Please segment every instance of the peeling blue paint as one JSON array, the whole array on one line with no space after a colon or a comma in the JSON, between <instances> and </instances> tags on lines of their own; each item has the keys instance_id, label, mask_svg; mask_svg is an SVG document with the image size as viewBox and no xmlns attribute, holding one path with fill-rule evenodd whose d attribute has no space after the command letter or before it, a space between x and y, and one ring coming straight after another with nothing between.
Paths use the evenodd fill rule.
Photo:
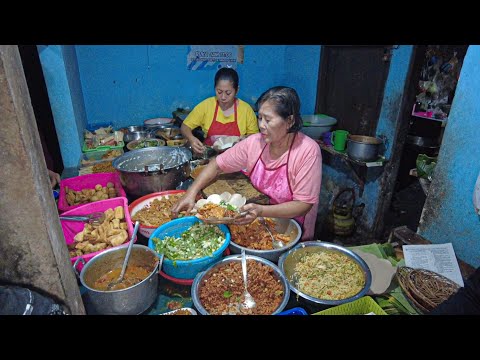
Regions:
<instances>
[{"instance_id":1,"label":"peeling blue paint","mask_svg":"<svg viewBox=\"0 0 480 360\"><path fill-rule=\"evenodd\" d=\"M401 109L401 101L407 79L408 70L413 50L413 46L409 45L400 45L398 49L394 50L391 60L389 73L386 82L376 134L386 136L389 145L386 150L385 155L388 160L391 155L392 142L396 135L396 125ZM378 172L379 170L375 168L369 168L367 176L367 180L371 180L365 183L363 197L356 201L365 203L365 208L359 221L366 230L373 228L375 218L377 213L382 190L380 182L380 176L371 176L371 172ZM341 189L351 186L352 178L350 174L345 180L339 171L324 164L324 172L334 179L337 187L333 193L322 195L331 197ZM358 196L358 183L355 187ZM327 192L329 191L322 188L322 192Z\"/></svg>"},{"instance_id":2,"label":"peeling blue paint","mask_svg":"<svg viewBox=\"0 0 480 360\"><path fill-rule=\"evenodd\" d=\"M470 45L466 54L452 104L435 170L435 175L431 184L419 227L418 233L434 243L446 243L451 242L458 257L475 267L480 266L480 217L475 214L472 200L474 187L480 168L480 121L480 81L480 45Z\"/></svg>"}]
</instances>

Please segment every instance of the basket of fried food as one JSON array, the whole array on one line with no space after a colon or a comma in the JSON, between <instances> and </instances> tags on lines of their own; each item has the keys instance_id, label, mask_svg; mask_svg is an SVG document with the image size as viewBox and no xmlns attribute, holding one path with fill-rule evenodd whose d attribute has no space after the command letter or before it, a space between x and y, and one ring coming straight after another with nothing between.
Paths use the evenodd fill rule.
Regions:
<instances>
[{"instance_id":1,"label":"basket of fried food","mask_svg":"<svg viewBox=\"0 0 480 360\"><path fill-rule=\"evenodd\" d=\"M210 224L232 224L239 217L247 215L238 210L246 203L246 198L240 194L233 194L226 192L219 194L212 194L206 199L201 199L197 201L191 213L204 222Z\"/></svg>"},{"instance_id":2,"label":"basket of fried food","mask_svg":"<svg viewBox=\"0 0 480 360\"><path fill-rule=\"evenodd\" d=\"M397 268L396 276L397 280L405 295L415 308L424 314L428 313L458 291L460 287L459 285L446 277L435 272L424 269L416 269L404 266Z\"/></svg>"}]
</instances>

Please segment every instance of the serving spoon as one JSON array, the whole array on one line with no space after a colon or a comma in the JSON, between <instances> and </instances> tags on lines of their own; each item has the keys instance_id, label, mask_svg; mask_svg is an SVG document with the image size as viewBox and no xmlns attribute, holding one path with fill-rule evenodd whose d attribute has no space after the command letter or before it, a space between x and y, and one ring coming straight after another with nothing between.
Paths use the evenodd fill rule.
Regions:
<instances>
[{"instance_id":1,"label":"serving spoon","mask_svg":"<svg viewBox=\"0 0 480 360\"><path fill-rule=\"evenodd\" d=\"M275 239L275 238L271 232L264 218L262 217L257 217L258 221L265 227L270 236L272 240L272 245L274 249L280 249L284 247L286 245L280 240Z\"/></svg>"},{"instance_id":2,"label":"serving spoon","mask_svg":"<svg viewBox=\"0 0 480 360\"><path fill-rule=\"evenodd\" d=\"M247 271L246 256L245 251L246 250L242 249L241 258L242 271L244 286L244 300L241 304L242 309L252 309L256 307L256 303L252 295L248 292L247 285Z\"/></svg>"},{"instance_id":3,"label":"serving spoon","mask_svg":"<svg viewBox=\"0 0 480 360\"><path fill-rule=\"evenodd\" d=\"M114 286L122 282L124 277L127 266L133 245L136 234L137 234L140 223L139 221L136 221L132 236L129 243L126 254L121 271L121 272L117 280L110 282L107 287L107 290L111 290Z\"/></svg>"}]
</instances>

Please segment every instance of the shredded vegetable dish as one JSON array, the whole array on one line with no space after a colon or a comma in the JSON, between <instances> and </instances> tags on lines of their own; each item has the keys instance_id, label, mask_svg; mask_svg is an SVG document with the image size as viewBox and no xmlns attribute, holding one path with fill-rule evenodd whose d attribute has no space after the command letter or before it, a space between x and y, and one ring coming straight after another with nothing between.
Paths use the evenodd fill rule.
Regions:
<instances>
[{"instance_id":1,"label":"shredded vegetable dish","mask_svg":"<svg viewBox=\"0 0 480 360\"><path fill-rule=\"evenodd\" d=\"M339 300L348 298L353 296L360 292L365 284L365 279L363 271L355 261L346 255L335 251L323 251L314 253L307 253L299 260L294 269L294 277L297 281L297 288L305 294L321 299L328 300Z\"/></svg>"},{"instance_id":2,"label":"shredded vegetable dish","mask_svg":"<svg viewBox=\"0 0 480 360\"><path fill-rule=\"evenodd\" d=\"M182 233L180 238L169 236L165 236L163 240L154 237L152 240L155 245L155 249L159 254L164 253L165 257L173 261L180 260L190 260L210 256L223 245L226 239L224 233L215 225L209 225L202 223L196 223L186 231Z\"/></svg>"}]
</instances>

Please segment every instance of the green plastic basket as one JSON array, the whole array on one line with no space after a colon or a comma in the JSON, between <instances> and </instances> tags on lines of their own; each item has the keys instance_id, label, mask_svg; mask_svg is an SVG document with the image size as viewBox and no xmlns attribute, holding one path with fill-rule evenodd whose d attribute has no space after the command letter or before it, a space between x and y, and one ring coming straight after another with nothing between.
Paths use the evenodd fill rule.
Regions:
<instances>
[{"instance_id":1,"label":"green plastic basket","mask_svg":"<svg viewBox=\"0 0 480 360\"><path fill-rule=\"evenodd\" d=\"M365 296L361 298L354 301L333 307L313 314L314 315L362 315L373 312L377 315L387 315L385 311L369 296Z\"/></svg>"}]
</instances>

